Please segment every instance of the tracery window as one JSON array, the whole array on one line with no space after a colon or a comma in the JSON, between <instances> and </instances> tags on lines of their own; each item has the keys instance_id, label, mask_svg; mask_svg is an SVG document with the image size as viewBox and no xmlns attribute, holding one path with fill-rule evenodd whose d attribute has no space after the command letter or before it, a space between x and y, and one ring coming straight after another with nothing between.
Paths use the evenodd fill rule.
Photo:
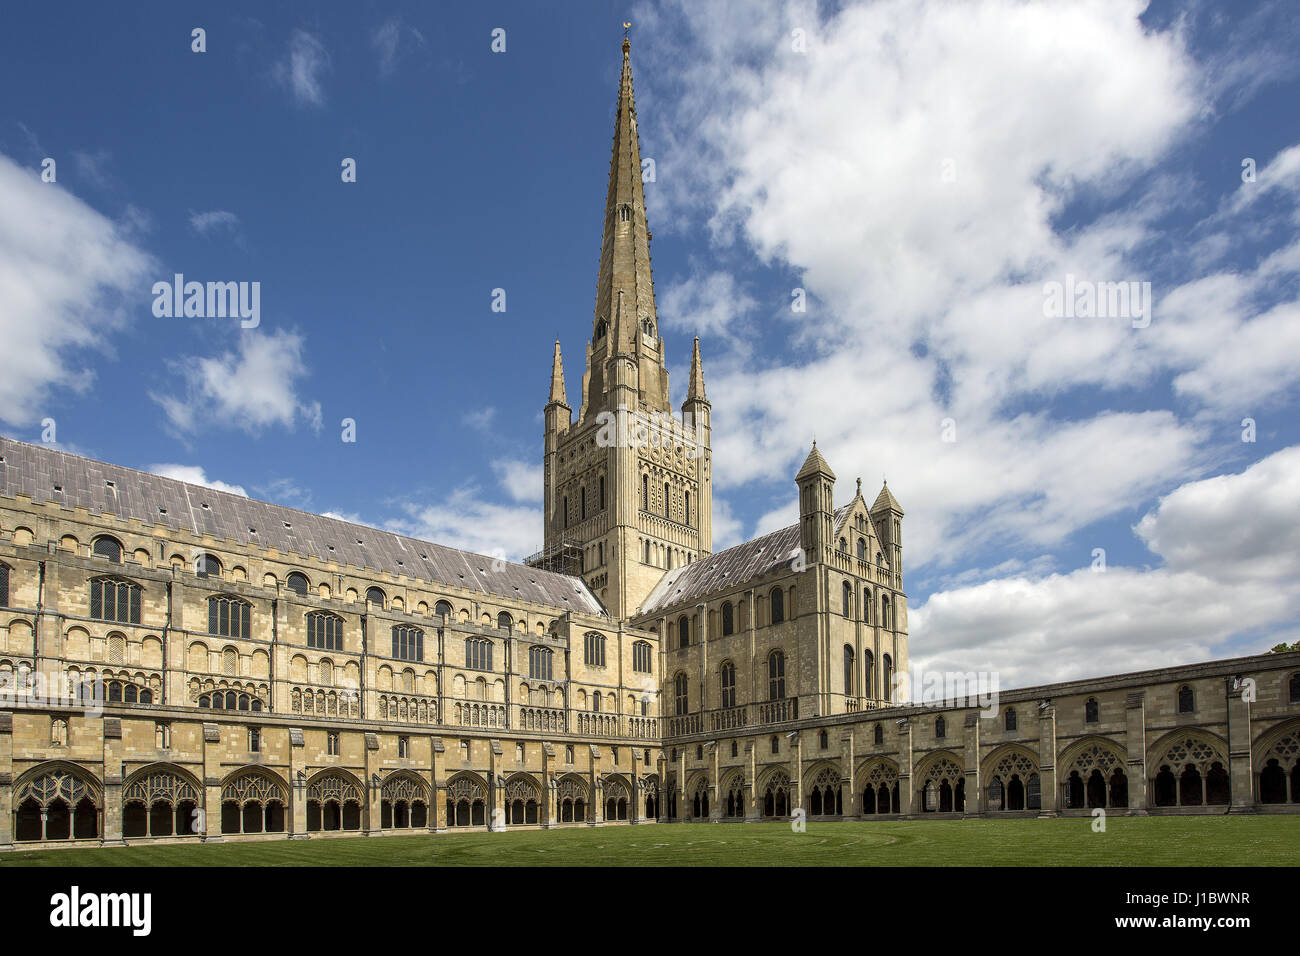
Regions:
<instances>
[{"instance_id":1,"label":"tracery window","mask_svg":"<svg viewBox=\"0 0 1300 956\"><path fill-rule=\"evenodd\" d=\"M1094 698L1089 698L1085 704L1085 723L1095 723L1099 721L1099 709L1097 700Z\"/></svg>"},{"instance_id":2,"label":"tracery window","mask_svg":"<svg viewBox=\"0 0 1300 956\"><path fill-rule=\"evenodd\" d=\"M1195 709L1194 702L1194 693L1189 685L1184 685L1178 689L1177 700L1178 713L1182 714L1189 713L1193 713Z\"/></svg>"},{"instance_id":3,"label":"tracery window","mask_svg":"<svg viewBox=\"0 0 1300 956\"><path fill-rule=\"evenodd\" d=\"M120 623L137 624L141 623L141 587L135 583L115 578L96 578L91 581L90 616L95 619Z\"/></svg>"},{"instance_id":4,"label":"tracery window","mask_svg":"<svg viewBox=\"0 0 1300 956\"><path fill-rule=\"evenodd\" d=\"M770 624L776 624L782 623L785 619L784 600L784 593L780 586L772 589L769 596L770 604Z\"/></svg>"},{"instance_id":5,"label":"tracery window","mask_svg":"<svg viewBox=\"0 0 1300 956\"><path fill-rule=\"evenodd\" d=\"M587 666L604 667L606 663L605 647L606 641L605 636L597 632L587 632L584 636L584 658Z\"/></svg>"},{"instance_id":6,"label":"tracery window","mask_svg":"<svg viewBox=\"0 0 1300 956\"><path fill-rule=\"evenodd\" d=\"M641 673L650 673L652 669L651 660L651 645L645 641L637 640L633 645L633 671Z\"/></svg>"},{"instance_id":7,"label":"tracery window","mask_svg":"<svg viewBox=\"0 0 1300 956\"><path fill-rule=\"evenodd\" d=\"M1004 717L1004 729L1007 731L1016 731L1018 723L1017 712L1012 708L1008 707L1005 712Z\"/></svg>"},{"instance_id":8,"label":"tracery window","mask_svg":"<svg viewBox=\"0 0 1300 956\"><path fill-rule=\"evenodd\" d=\"M209 633L227 637L246 639L251 636L251 605L247 602L229 595L219 595L208 598Z\"/></svg>"},{"instance_id":9,"label":"tracery window","mask_svg":"<svg viewBox=\"0 0 1300 956\"><path fill-rule=\"evenodd\" d=\"M843 649L844 690L845 696L852 696L854 693L854 671L855 657L853 647L846 644Z\"/></svg>"},{"instance_id":10,"label":"tracery window","mask_svg":"<svg viewBox=\"0 0 1300 956\"><path fill-rule=\"evenodd\" d=\"M531 679L553 681L553 653L552 649L539 645L532 645L529 650L529 675Z\"/></svg>"},{"instance_id":11,"label":"tracery window","mask_svg":"<svg viewBox=\"0 0 1300 956\"><path fill-rule=\"evenodd\" d=\"M423 662L423 645L424 633L422 629L414 626L406 625L394 625L392 629L392 657L397 659L418 662Z\"/></svg>"},{"instance_id":12,"label":"tracery window","mask_svg":"<svg viewBox=\"0 0 1300 956\"><path fill-rule=\"evenodd\" d=\"M678 627L679 647L684 648L689 646L690 642L689 638L690 634L690 622L688 617L684 615L678 620Z\"/></svg>"},{"instance_id":13,"label":"tracery window","mask_svg":"<svg viewBox=\"0 0 1300 956\"><path fill-rule=\"evenodd\" d=\"M720 668L721 692L721 708L734 708L736 704L736 671L734 663L730 661L725 661Z\"/></svg>"},{"instance_id":14,"label":"tracery window","mask_svg":"<svg viewBox=\"0 0 1300 956\"><path fill-rule=\"evenodd\" d=\"M343 649L342 631L343 625L343 619L336 615L325 612L312 612L306 615L308 647L327 650L339 651Z\"/></svg>"},{"instance_id":15,"label":"tracery window","mask_svg":"<svg viewBox=\"0 0 1300 956\"><path fill-rule=\"evenodd\" d=\"M177 774L159 770L139 776L124 788L122 795L123 837L198 835L199 808L201 799L196 787Z\"/></svg>"},{"instance_id":16,"label":"tracery window","mask_svg":"<svg viewBox=\"0 0 1300 956\"><path fill-rule=\"evenodd\" d=\"M286 795L283 787L266 773L254 769L241 773L222 788L221 832L233 834L242 833L284 832Z\"/></svg>"},{"instance_id":17,"label":"tracery window","mask_svg":"<svg viewBox=\"0 0 1300 956\"><path fill-rule=\"evenodd\" d=\"M777 700L785 697L785 656L782 650L773 650L768 657L769 695L769 700Z\"/></svg>"},{"instance_id":18,"label":"tracery window","mask_svg":"<svg viewBox=\"0 0 1300 956\"><path fill-rule=\"evenodd\" d=\"M675 711L676 715L681 716L689 713L688 704L688 680L685 672L678 672L674 679Z\"/></svg>"},{"instance_id":19,"label":"tracery window","mask_svg":"<svg viewBox=\"0 0 1300 956\"><path fill-rule=\"evenodd\" d=\"M852 619L852 598L853 600L852 587L846 580L842 585L842 616L847 619Z\"/></svg>"},{"instance_id":20,"label":"tracery window","mask_svg":"<svg viewBox=\"0 0 1300 956\"><path fill-rule=\"evenodd\" d=\"M99 835L99 797L89 782L71 770L56 768L27 781L14 794L15 819L14 840L22 842L95 838Z\"/></svg>"},{"instance_id":21,"label":"tracery window","mask_svg":"<svg viewBox=\"0 0 1300 956\"><path fill-rule=\"evenodd\" d=\"M734 631L734 610L733 605L729 602L724 602L721 608L721 627L723 636L730 636Z\"/></svg>"}]
</instances>

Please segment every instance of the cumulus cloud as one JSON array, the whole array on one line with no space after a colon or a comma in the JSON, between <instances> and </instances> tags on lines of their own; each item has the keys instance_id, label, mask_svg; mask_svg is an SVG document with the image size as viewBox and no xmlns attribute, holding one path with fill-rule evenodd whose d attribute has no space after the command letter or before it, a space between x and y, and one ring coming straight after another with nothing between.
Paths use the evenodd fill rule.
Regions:
<instances>
[{"instance_id":1,"label":"cumulus cloud","mask_svg":"<svg viewBox=\"0 0 1300 956\"><path fill-rule=\"evenodd\" d=\"M241 496L247 498L247 493L243 487L207 477L204 469L201 466L163 463L150 465L147 470L154 474L213 489Z\"/></svg>"},{"instance_id":2,"label":"cumulus cloud","mask_svg":"<svg viewBox=\"0 0 1300 956\"><path fill-rule=\"evenodd\" d=\"M329 52L319 38L301 29L296 29L291 36L285 58L274 66L274 76L292 95L297 102L304 105L321 106L326 102L323 80L331 65Z\"/></svg>"},{"instance_id":3,"label":"cumulus cloud","mask_svg":"<svg viewBox=\"0 0 1300 956\"><path fill-rule=\"evenodd\" d=\"M544 497L543 475L544 471L542 464L502 459L493 462L492 467L500 483L511 499L516 502L540 504Z\"/></svg>"},{"instance_id":4,"label":"cumulus cloud","mask_svg":"<svg viewBox=\"0 0 1300 956\"><path fill-rule=\"evenodd\" d=\"M702 335L720 335L726 333L756 305L755 300L740 287L733 275L727 272L715 271L705 274L694 274L667 285L659 297L661 314L665 316L664 323L671 329L687 331Z\"/></svg>"},{"instance_id":5,"label":"cumulus cloud","mask_svg":"<svg viewBox=\"0 0 1300 956\"><path fill-rule=\"evenodd\" d=\"M482 500L477 487L467 486L456 490L440 504L409 506L405 517L389 522L386 527L397 532L485 555L510 560L520 560L541 547L541 508L518 505L502 505Z\"/></svg>"},{"instance_id":6,"label":"cumulus cloud","mask_svg":"<svg viewBox=\"0 0 1300 956\"><path fill-rule=\"evenodd\" d=\"M114 333L125 325L131 308L144 299L148 274L156 268L151 257L131 242L127 231L55 183L43 183L36 171L18 165L6 155L0 158L0 297L0 337L7 355L21 357L20 361L9 361L0 380L0 420L22 426L39 420L52 393L62 389L81 391L93 386L94 374L82 362L85 352L105 349Z\"/></svg>"},{"instance_id":7,"label":"cumulus cloud","mask_svg":"<svg viewBox=\"0 0 1300 956\"><path fill-rule=\"evenodd\" d=\"M255 434L272 425L291 429L301 422L318 431L322 426L320 402L302 400L297 393L300 381L309 373L303 357L304 340L300 334L281 330L270 334L250 331L239 332L237 348L214 357L190 356L167 363L181 384L181 394L155 392L150 396L162 407L172 425L185 434L215 426L236 427Z\"/></svg>"},{"instance_id":8,"label":"cumulus cloud","mask_svg":"<svg viewBox=\"0 0 1300 956\"><path fill-rule=\"evenodd\" d=\"M1270 456L1238 473L1190 482L1166 496L1135 525L1136 534L1164 564L1153 570L1130 567L1087 568L1065 573L1020 573L936 592L908 615L913 664L927 670L996 671L1004 688L1185 663L1230 654L1260 653L1276 642L1277 634L1295 630L1300 598L1300 448L1293 446Z\"/></svg>"}]
</instances>

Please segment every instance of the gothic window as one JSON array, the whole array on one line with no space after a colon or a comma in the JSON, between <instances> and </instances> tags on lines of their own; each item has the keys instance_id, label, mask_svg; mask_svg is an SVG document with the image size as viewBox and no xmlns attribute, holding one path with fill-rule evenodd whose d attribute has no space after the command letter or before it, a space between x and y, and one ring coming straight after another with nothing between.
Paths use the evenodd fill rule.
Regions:
<instances>
[{"instance_id":1,"label":"gothic window","mask_svg":"<svg viewBox=\"0 0 1300 956\"><path fill-rule=\"evenodd\" d=\"M870 610L872 606L871 592L869 588L864 588L863 595L863 619L864 623L870 623Z\"/></svg>"},{"instance_id":2,"label":"gothic window","mask_svg":"<svg viewBox=\"0 0 1300 956\"><path fill-rule=\"evenodd\" d=\"M538 680L553 680L553 651L549 648L538 645L532 645L529 651L530 678Z\"/></svg>"},{"instance_id":3,"label":"gothic window","mask_svg":"<svg viewBox=\"0 0 1300 956\"><path fill-rule=\"evenodd\" d=\"M863 538L859 537L856 542L856 556L858 560L866 560L866 544Z\"/></svg>"},{"instance_id":4,"label":"gothic window","mask_svg":"<svg viewBox=\"0 0 1300 956\"><path fill-rule=\"evenodd\" d=\"M95 619L122 623L139 624L141 620L141 589L139 585L119 579L111 578L98 578L91 581L90 616Z\"/></svg>"},{"instance_id":5,"label":"gothic window","mask_svg":"<svg viewBox=\"0 0 1300 956\"><path fill-rule=\"evenodd\" d=\"M868 697L874 697L874 657L873 652L869 649L865 649L863 658L864 672L864 679L862 695Z\"/></svg>"},{"instance_id":6,"label":"gothic window","mask_svg":"<svg viewBox=\"0 0 1300 956\"><path fill-rule=\"evenodd\" d=\"M313 612L306 615L307 629L307 641L308 647L327 650L339 651L343 649L342 631L343 621L341 617L324 612Z\"/></svg>"},{"instance_id":7,"label":"gothic window","mask_svg":"<svg viewBox=\"0 0 1300 956\"><path fill-rule=\"evenodd\" d=\"M409 737L405 736L398 736L398 755L399 759L405 759L409 758L409 748L410 744Z\"/></svg>"},{"instance_id":8,"label":"gothic window","mask_svg":"<svg viewBox=\"0 0 1300 956\"><path fill-rule=\"evenodd\" d=\"M842 614L844 618L849 619L852 617L852 587L847 581L842 584Z\"/></svg>"},{"instance_id":9,"label":"gothic window","mask_svg":"<svg viewBox=\"0 0 1300 956\"><path fill-rule=\"evenodd\" d=\"M234 648L228 647L222 651L222 673L228 676L235 676L238 672L238 653Z\"/></svg>"},{"instance_id":10,"label":"gothic window","mask_svg":"<svg viewBox=\"0 0 1300 956\"><path fill-rule=\"evenodd\" d=\"M820 749L825 750L829 748L829 742L828 731L822 730L819 734L819 745Z\"/></svg>"},{"instance_id":11,"label":"gothic window","mask_svg":"<svg viewBox=\"0 0 1300 956\"><path fill-rule=\"evenodd\" d=\"M882 553L878 551L876 554L876 563L878 567L883 567L883 560Z\"/></svg>"},{"instance_id":12,"label":"gothic window","mask_svg":"<svg viewBox=\"0 0 1300 956\"><path fill-rule=\"evenodd\" d=\"M648 475L642 474L642 501L641 506L642 510L648 511L650 506L649 507Z\"/></svg>"},{"instance_id":13,"label":"gothic window","mask_svg":"<svg viewBox=\"0 0 1300 956\"><path fill-rule=\"evenodd\" d=\"M157 749L170 749L171 743L170 725L165 722L155 722L155 743Z\"/></svg>"},{"instance_id":14,"label":"gothic window","mask_svg":"<svg viewBox=\"0 0 1300 956\"><path fill-rule=\"evenodd\" d=\"M874 726L873 737L873 741L875 745L883 745L883 726L878 723Z\"/></svg>"},{"instance_id":15,"label":"gothic window","mask_svg":"<svg viewBox=\"0 0 1300 956\"><path fill-rule=\"evenodd\" d=\"M878 624L883 627L887 628L891 628L890 605L889 597L882 594L881 601L881 610Z\"/></svg>"},{"instance_id":16,"label":"gothic window","mask_svg":"<svg viewBox=\"0 0 1300 956\"><path fill-rule=\"evenodd\" d=\"M377 587L371 587L367 589L365 598L368 605L375 605L382 609L385 605L385 594L383 590Z\"/></svg>"},{"instance_id":17,"label":"gothic window","mask_svg":"<svg viewBox=\"0 0 1300 956\"><path fill-rule=\"evenodd\" d=\"M621 204L619 207L619 217L621 222L628 222L631 217L631 212L630 207L626 204Z\"/></svg>"},{"instance_id":18,"label":"gothic window","mask_svg":"<svg viewBox=\"0 0 1300 956\"><path fill-rule=\"evenodd\" d=\"M101 536L94 539L91 550L93 556L102 557L114 563L122 563L123 547L119 541L109 536Z\"/></svg>"},{"instance_id":19,"label":"gothic window","mask_svg":"<svg viewBox=\"0 0 1300 956\"><path fill-rule=\"evenodd\" d=\"M50 741L52 746L66 746L68 743L68 723L66 719L57 717L52 719L51 724L51 736Z\"/></svg>"},{"instance_id":20,"label":"gothic window","mask_svg":"<svg viewBox=\"0 0 1300 956\"><path fill-rule=\"evenodd\" d=\"M1089 698L1085 704L1085 723L1097 723L1099 720L1099 714L1098 701L1094 698Z\"/></svg>"},{"instance_id":21,"label":"gothic window","mask_svg":"<svg viewBox=\"0 0 1300 956\"><path fill-rule=\"evenodd\" d=\"M423 661L423 643L424 633L422 629L407 625L394 625L392 629L392 657L396 659L419 662Z\"/></svg>"},{"instance_id":22,"label":"gothic window","mask_svg":"<svg viewBox=\"0 0 1300 956\"><path fill-rule=\"evenodd\" d=\"M327 750L329 755L336 756L339 754L339 734L336 732L329 732L327 735Z\"/></svg>"},{"instance_id":23,"label":"gothic window","mask_svg":"<svg viewBox=\"0 0 1300 956\"><path fill-rule=\"evenodd\" d=\"M650 543L647 539L644 543L644 548L643 563L648 564L650 563Z\"/></svg>"},{"instance_id":24,"label":"gothic window","mask_svg":"<svg viewBox=\"0 0 1300 956\"><path fill-rule=\"evenodd\" d=\"M844 647L843 665L844 673L844 692L846 696L852 696L854 693L854 671L855 655L852 646L846 644Z\"/></svg>"},{"instance_id":25,"label":"gothic window","mask_svg":"<svg viewBox=\"0 0 1300 956\"><path fill-rule=\"evenodd\" d=\"M0 607L6 607L10 606L10 595L9 591L10 575L10 569L8 565L0 562Z\"/></svg>"},{"instance_id":26,"label":"gothic window","mask_svg":"<svg viewBox=\"0 0 1300 956\"><path fill-rule=\"evenodd\" d=\"M725 709L734 708L736 704L736 672L734 663L730 661L725 661L720 668L721 686L721 706Z\"/></svg>"},{"instance_id":27,"label":"gothic window","mask_svg":"<svg viewBox=\"0 0 1300 956\"><path fill-rule=\"evenodd\" d=\"M605 636L597 632L587 632L584 637L585 663L590 666L604 667L606 663L605 645L606 641Z\"/></svg>"},{"instance_id":28,"label":"gothic window","mask_svg":"<svg viewBox=\"0 0 1300 956\"><path fill-rule=\"evenodd\" d=\"M256 753L260 752L260 730L257 728L250 728L248 731L248 751L252 753Z\"/></svg>"},{"instance_id":29,"label":"gothic window","mask_svg":"<svg viewBox=\"0 0 1300 956\"><path fill-rule=\"evenodd\" d=\"M596 333L595 337L598 342L605 337L607 330L607 323L602 319L597 322L596 329Z\"/></svg>"},{"instance_id":30,"label":"gothic window","mask_svg":"<svg viewBox=\"0 0 1300 956\"><path fill-rule=\"evenodd\" d=\"M290 573L286 579L286 589L301 596L307 596L310 589L310 583L308 579L304 574L295 571Z\"/></svg>"},{"instance_id":31,"label":"gothic window","mask_svg":"<svg viewBox=\"0 0 1300 956\"><path fill-rule=\"evenodd\" d=\"M888 701L892 701L893 697L893 690L892 686L893 676L893 662L891 656L887 654L882 656L882 698Z\"/></svg>"},{"instance_id":32,"label":"gothic window","mask_svg":"<svg viewBox=\"0 0 1300 956\"><path fill-rule=\"evenodd\" d=\"M936 718L934 726L934 735L936 739L944 739L946 736L946 723L943 715Z\"/></svg>"},{"instance_id":33,"label":"gothic window","mask_svg":"<svg viewBox=\"0 0 1300 956\"><path fill-rule=\"evenodd\" d=\"M566 748L565 757L566 763L570 765L574 763L574 747L571 745L567 745Z\"/></svg>"},{"instance_id":34,"label":"gothic window","mask_svg":"<svg viewBox=\"0 0 1300 956\"><path fill-rule=\"evenodd\" d=\"M734 758L738 756L738 742L735 740L731 740L731 756Z\"/></svg>"},{"instance_id":35,"label":"gothic window","mask_svg":"<svg viewBox=\"0 0 1300 956\"><path fill-rule=\"evenodd\" d=\"M732 634L734 630L734 611L733 606L730 602L726 602L722 605L721 612L721 627L723 636L728 636Z\"/></svg>"},{"instance_id":36,"label":"gothic window","mask_svg":"<svg viewBox=\"0 0 1300 956\"><path fill-rule=\"evenodd\" d=\"M1004 714L1004 729L1007 731L1017 731L1017 714L1015 710L1009 707Z\"/></svg>"},{"instance_id":37,"label":"gothic window","mask_svg":"<svg viewBox=\"0 0 1300 956\"><path fill-rule=\"evenodd\" d=\"M770 700L782 699L786 696L785 689L785 656L781 650L773 650L768 657L769 695Z\"/></svg>"},{"instance_id":38,"label":"gothic window","mask_svg":"<svg viewBox=\"0 0 1300 956\"><path fill-rule=\"evenodd\" d=\"M684 523L689 525L691 521L690 496L689 491L684 491Z\"/></svg>"},{"instance_id":39,"label":"gothic window","mask_svg":"<svg viewBox=\"0 0 1300 956\"><path fill-rule=\"evenodd\" d=\"M442 616L446 618L451 618L453 611L452 605L448 602L443 600L436 603L434 610L435 616Z\"/></svg>"},{"instance_id":40,"label":"gothic window","mask_svg":"<svg viewBox=\"0 0 1300 956\"><path fill-rule=\"evenodd\" d=\"M592 712L600 712L601 700L601 692L597 691L593 693L592 700Z\"/></svg>"},{"instance_id":41,"label":"gothic window","mask_svg":"<svg viewBox=\"0 0 1300 956\"><path fill-rule=\"evenodd\" d=\"M838 550L842 553L847 553L847 540L842 536L839 540L839 546Z\"/></svg>"},{"instance_id":42,"label":"gothic window","mask_svg":"<svg viewBox=\"0 0 1300 956\"><path fill-rule=\"evenodd\" d=\"M231 710L261 712L263 708L263 702L258 698L231 690L227 691L218 690L198 696L197 704L200 708L220 710Z\"/></svg>"},{"instance_id":43,"label":"gothic window","mask_svg":"<svg viewBox=\"0 0 1300 956\"><path fill-rule=\"evenodd\" d=\"M69 770L55 769L29 780L14 792L12 804L15 809L14 841L29 842L91 838L98 835L99 801L91 784L79 774Z\"/></svg>"},{"instance_id":44,"label":"gothic window","mask_svg":"<svg viewBox=\"0 0 1300 956\"><path fill-rule=\"evenodd\" d=\"M601 475L598 482L599 486L599 509L604 510L606 506L605 501L605 477Z\"/></svg>"},{"instance_id":45,"label":"gothic window","mask_svg":"<svg viewBox=\"0 0 1300 956\"><path fill-rule=\"evenodd\" d=\"M251 605L243 600L227 595L219 595L208 599L209 634L245 639L251 637Z\"/></svg>"},{"instance_id":46,"label":"gothic window","mask_svg":"<svg viewBox=\"0 0 1300 956\"><path fill-rule=\"evenodd\" d=\"M678 672L674 679L675 713L679 716L688 714L688 680L684 672Z\"/></svg>"},{"instance_id":47,"label":"gothic window","mask_svg":"<svg viewBox=\"0 0 1300 956\"><path fill-rule=\"evenodd\" d=\"M776 624L781 623L785 620L784 605L784 594L780 586L772 589L769 596L770 604L770 624Z\"/></svg>"},{"instance_id":48,"label":"gothic window","mask_svg":"<svg viewBox=\"0 0 1300 956\"><path fill-rule=\"evenodd\" d=\"M492 643L486 639L468 638L465 641L465 666L470 669L487 670L492 670Z\"/></svg>"},{"instance_id":49,"label":"gothic window","mask_svg":"<svg viewBox=\"0 0 1300 956\"><path fill-rule=\"evenodd\" d=\"M636 641L633 645L633 668L634 672L645 673L651 673L651 645L645 641Z\"/></svg>"},{"instance_id":50,"label":"gothic window","mask_svg":"<svg viewBox=\"0 0 1300 956\"><path fill-rule=\"evenodd\" d=\"M679 620L678 625L679 647L684 648L689 646L690 640L690 622L687 616L683 615Z\"/></svg>"},{"instance_id":51,"label":"gothic window","mask_svg":"<svg viewBox=\"0 0 1300 956\"><path fill-rule=\"evenodd\" d=\"M663 487L664 495L664 517L671 517L670 508L670 488L669 483L665 482Z\"/></svg>"},{"instance_id":52,"label":"gothic window","mask_svg":"<svg viewBox=\"0 0 1300 956\"><path fill-rule=\"evenodd\" d=\"M773 735L770 740L770 750L773 755L778 755L780 751L779 743L779 739L777 736Z\"/></svg>"},{"instance_id":53,"label":"gothic window","mask_svg":"<svg viewBox=\"0 0 1300 956\"><path fill-rule=\"evenodd\" d=\"M1177 699L1178 713L1182 714L1194 712L1194 695L1192 690L1189 685L1184 685L1178 689Z\"/></svg>"}]
</instances>

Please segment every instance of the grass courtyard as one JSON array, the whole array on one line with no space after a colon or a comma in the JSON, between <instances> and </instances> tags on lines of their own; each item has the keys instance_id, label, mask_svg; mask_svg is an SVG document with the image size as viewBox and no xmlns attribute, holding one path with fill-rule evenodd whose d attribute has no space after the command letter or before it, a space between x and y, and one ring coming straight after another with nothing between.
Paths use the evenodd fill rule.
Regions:
<instances>
[{"instance_id":1,"label":"grass courtyard","mask_svg":"<svg viewBox=\"0 0 1300 956\"><path fill-rule=\"evenodd\" d=\"M1089 866L1292 866L1300 859L1300 815L1109 818L1105 833L1094 833L1091 818L810 823L802 834L793 832L789 824L686 824L557 829L552 831L478 832L372 838L356 837L240 843L137 846L122 848L15 851L0 855L0 867L31 866L631 866Z\"/></svg>"}]
</instances>

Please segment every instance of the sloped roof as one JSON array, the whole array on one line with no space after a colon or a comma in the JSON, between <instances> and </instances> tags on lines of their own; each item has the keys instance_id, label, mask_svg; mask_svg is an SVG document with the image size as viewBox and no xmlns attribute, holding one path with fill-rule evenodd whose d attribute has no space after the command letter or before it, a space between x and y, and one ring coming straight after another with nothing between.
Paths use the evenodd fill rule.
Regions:
<instances>
[{"instance_id":1,"label":"sloped roof","mask_svg":"<svg viewBox=\"0 0 1300 956\"><path fill-rule=\"evenodd\" d=\"M825 474L833 480L836 476L814 442L809 454L797 474L795 480L799 481L808 475L819 473Z\"/></svg>"},{"instance_id":2,"label":"sloped roof","mask_svg":"<svg viewBox=\"0 0 1300 956\"><path fill-rule=\"evenodd\" d=\"M798 523L709 556L705 556L687 565L667 572L644 602L639 615L647 615L684 601L691 601L717 591L741 586L791 562L800 546L800 527ZM851 503L835 510L834 525L838 531L853 507Z\"/></svg>"},{"instance_id":3,"label":"sloped roof","mask_svg":"<svg viewBox=\"0 0 1300 956\"><path fill-rule=\"evenodd\" d=\"M549 572L330 517L318 515L10 439L0 437L0 497L28 496L38 505L52 500L64 506L174 530L183 530L230 542L233 549L248 546L301 556L463 589L510 600L519 600L604 616L603 606L580 578Z\"/></svg>"},{"instance_id":4,"label":"sloped roof","mask_svg":"<svg viewBox=\"0 0 1300 956\"><path fill-rule=\"evenodd\" d=\"M891 508L898 511L901 514L903 510L897 500L889 489L887 483L885 483L875 501L871 507L872 512L887 508Z\"/></svg>"}]
</instances>

